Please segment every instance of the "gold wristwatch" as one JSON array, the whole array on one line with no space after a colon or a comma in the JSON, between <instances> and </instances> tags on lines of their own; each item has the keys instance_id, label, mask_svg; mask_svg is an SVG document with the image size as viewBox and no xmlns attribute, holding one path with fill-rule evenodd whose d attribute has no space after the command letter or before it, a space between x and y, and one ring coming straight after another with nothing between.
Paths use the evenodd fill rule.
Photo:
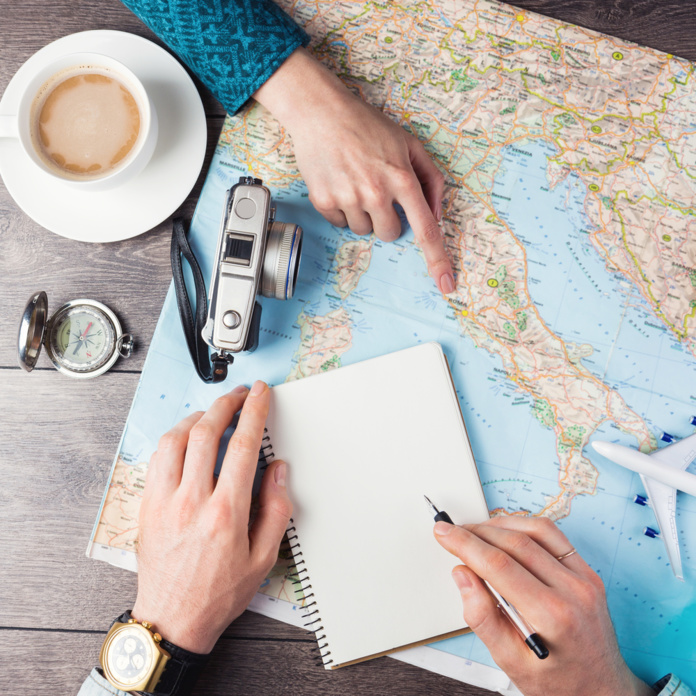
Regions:
<instances>
[{"instance_id":1,"label":"gold wristwatch","mask_svg":"<svg viewBox=\"0 0 696 696\"><path fill-rule=\"evenodd\" d=\"M164 640L147 621L138 622L130 616L130 612L126 612L112 624L100 651L100 662L104 677L111 685L125 692L134 692L159 696L186 696L190 693L199 674L208 660L208 656L187 651Z\"/></svg>"},{"instance_id":2,"label":"gold wristwatch","mask_svg":"<svg viewBox=\"0 0 696 696\"><path fill-rule=\"evenodd\" d=\"M126 623L115 622L107 634L100 653L100 662L105 678L114 686L123 691L153 692L171 655L161 647L161 636L151 630L153 626L146 621L139 623L130 617Z\"/></svg>"}]
</instances>

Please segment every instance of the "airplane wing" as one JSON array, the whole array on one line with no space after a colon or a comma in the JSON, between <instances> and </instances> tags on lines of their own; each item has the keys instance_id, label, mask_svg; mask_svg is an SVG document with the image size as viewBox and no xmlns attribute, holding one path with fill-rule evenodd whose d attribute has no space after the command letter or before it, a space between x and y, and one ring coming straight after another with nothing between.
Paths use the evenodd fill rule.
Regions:
<instances>
[{"instance_id":1,"label":"airplane wing","mask_svg":"<svg viewBox=\"0 0 696 696\"><path fill-rule=\"evenodd\" d=\"M642 475L640 476L656 518L661 538L664 542L671 566L676 577L683 581L683 576L676 522L676 489ZM696 457L696 433L690 436L654 452L650 456L663 464L685 470Z\"/></svg>"},{"instance_id":2,"label":"airplane wing","mask_svg":"<svg viewBox=\"0 0 696 696\"><path fill-rule=\"evenodd\" d=\"M640 475L644 487L655 516L660 533L660 537L664 543L672 569L677 579L684 582L676 522L676 489L655 480Z\"/></svg>"},{"instance_id":3,"label":"airplane wing","mask_svg":"<svg viewBox=\"0 0 696 696\"><path fill-rule=\"evenodd\" d=\"M681 470L685 470L696 457L696 433L690 436L669 445L650 454L655 460Z\"/></svg>"}]
</instances>

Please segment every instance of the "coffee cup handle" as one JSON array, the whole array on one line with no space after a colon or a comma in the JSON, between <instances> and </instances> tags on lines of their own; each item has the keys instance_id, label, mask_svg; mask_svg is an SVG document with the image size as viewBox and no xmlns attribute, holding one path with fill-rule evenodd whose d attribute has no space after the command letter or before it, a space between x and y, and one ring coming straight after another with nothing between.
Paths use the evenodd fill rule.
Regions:
<instances>
[{"instance_id":1,"label":"coffee cup handle","mask_svg":"<svg viewBox=\"0 0 696 696\"><path fill-rule=\"evenodd\" d=\"M16 115L0 115L0 138L18 138L19 134Z\"/></svg>"}]
</instances>

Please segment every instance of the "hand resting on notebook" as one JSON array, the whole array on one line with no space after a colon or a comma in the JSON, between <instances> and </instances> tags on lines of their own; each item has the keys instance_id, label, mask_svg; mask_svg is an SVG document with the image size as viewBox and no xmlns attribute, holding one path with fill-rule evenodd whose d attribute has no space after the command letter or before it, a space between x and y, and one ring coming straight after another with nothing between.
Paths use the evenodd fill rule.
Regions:
<instances>
[{"instance_id":1,"label":"hand resting on notebook","mask_svg":"<svg viewBox=\"0 0 696 696\"><path fill-rule=\"evenodd\" d=\"M435 535L440 544L465 563L454 568L453 578L461 593L465 620L489 649L494 660L526 696L546 696L551 690L557 696L649 695L656 693L630 671L620 654L606 603L603 583L599 577L577 553L558 559L572 551L572 545L554 523L548 519L511 516L494 518L484 524L456 526L439 521L435 527ZM542 638L549 650L549 657L540 661L526 645L514 627L496 607L496 601L480 579L485 578L508 602L514 605Z\"/></svg>"},{"instance_id":2,"label":"hand resting on notebook","mask_svg":"<svg viewBox=\"0 0 696 696\"><path fill-rule=\"evenodd\" d=\"M197 653L209 653L225 628L243 612L276 560L280 543L292 512L292 506L285 488L286 464L278 459L265 472L260 494L260 508L251 528L249 522L252 486L270 400L270 389L262 382L256 382L250 391L243 386L216 400L206 413L197 412L184 419L160 440L158 450L150 460L140 513L140 535L138 541L138 593L132 616L139 621L148 620L168 640L183 649ZM227 449L217 482L214 473L220 437L241 408L239 422Z\"/></svg>"},{"instance_id":3,"label":"hand resting on notebook","mask_svg":"<svg viewBox=\"0 0 696 696\"><path fill-rule=\"evenodd\" d=\"M382 241L395 241L401 234L401 223L393 204L401 204L425 257L429 272L440 290L446 294L455 290L452 268L445 250L439 223L445 179L418 139L348 90L338 77L323 66L304 49L297 49L254 95L255 99L270 110L291 135L298 167L308 187L310 201L327 220L338 227L348 226L356 234L365 235L373 231Z\"/></svg>"}]
</instances>

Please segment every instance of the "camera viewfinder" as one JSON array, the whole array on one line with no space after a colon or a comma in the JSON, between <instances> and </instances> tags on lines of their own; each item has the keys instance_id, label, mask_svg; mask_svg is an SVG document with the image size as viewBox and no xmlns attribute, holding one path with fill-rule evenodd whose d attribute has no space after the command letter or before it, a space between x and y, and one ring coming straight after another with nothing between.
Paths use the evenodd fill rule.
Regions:
<instances>
[{"instance_id":1,"label":"camera viewfinder","mask_svg":"<svg viewBox=\"0 0 696 696\"><path fill-rule=\"evenodd\" d=\"M249 235L237 233L228 233L227 238L227 242L225 250L225 262L246 266L250 266L253 251L254 235Z\"/></svg>"}]
</instances>

